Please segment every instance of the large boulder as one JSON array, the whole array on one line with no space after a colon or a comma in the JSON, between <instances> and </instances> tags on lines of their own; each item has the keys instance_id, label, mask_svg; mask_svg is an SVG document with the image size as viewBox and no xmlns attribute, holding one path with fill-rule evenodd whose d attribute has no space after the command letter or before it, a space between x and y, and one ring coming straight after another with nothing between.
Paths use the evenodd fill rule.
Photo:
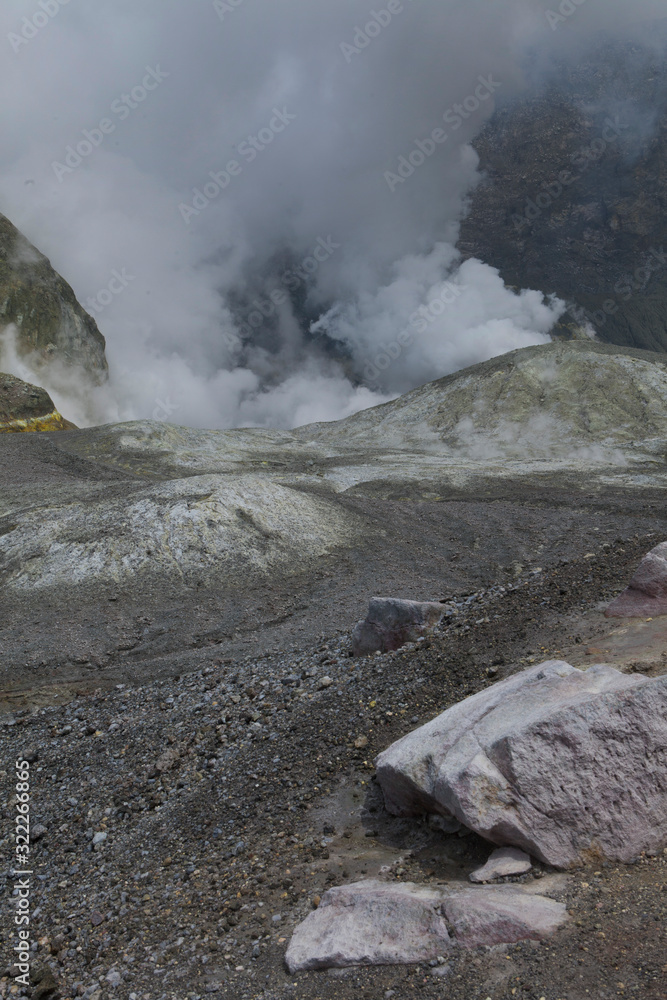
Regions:
<instances>
[{"instance_id":1,"label":"large boulder","mask_svg":"<svg viewBox=\"0 0 667 1000\"><path fill-rule=\"evenodd\" d=\"M603 664L581 671L562 661L545 661L466 699L391 746L376 759L377 774L389 812L400 817L432 812L454 818L498 846L516 846L547 863L564 869L587 860L605 859L627 862L643 851L667 845L667 770L664 759L667 742L667 677L651 679L641 675L627 676Z\"/></svg>"},{"instance_id":2,"label":"large boulder","mask_svg":"<svg viewBox=\"0 0 667 1000\"><path fill-rule=\"evenodd\" d=\"M13 376L0 373L0 433L47 431L73 429L74 425L61 416L47 392L43 389L25 382Z\"/></svg>"},{"instance_id":3,"label":"large boulder","mask_svg":"<svg viewBox=\"0 0 667 1000\"><path fill-rule=\"evenodd\" d=\"M460 890L457 885L421 886L411 883L398 884L370 880L332 889L325 893L319 906L296 928L286 954L286 961L289 971L365 965L408 964L435 960L455 947L472 948L482 945L506 944L526 939L542 939L554 933L568 917L563 904L518 887L490 887Z\"/></svg>"},{"instance_id":4,"label":"large boulder","mask_svg":"<svg viewBox=\"0 0 667 1000\"><path fill-rule=\"evenodd\" d=\"M656 546L644 557L626 589L615 599L611 602L605 611L607 617L643 617L667 614L667 542L662 542Z\"/></svg>"},{"instance_id":5,"label":"large boulder","mask_svg":"<svg viewBox=\"0 0 667 1000\"><path fill-rule=\"evenodd\" d=\"M428 630L440 622L445 612L444 605L434 602L420 602L389 598L373 598L369 603L367 618L356 625L352 638L352 651L355 656L368 655L377 651L384 653L398 649L407 643L425 636Z\"/></svg>"}]
</instances>

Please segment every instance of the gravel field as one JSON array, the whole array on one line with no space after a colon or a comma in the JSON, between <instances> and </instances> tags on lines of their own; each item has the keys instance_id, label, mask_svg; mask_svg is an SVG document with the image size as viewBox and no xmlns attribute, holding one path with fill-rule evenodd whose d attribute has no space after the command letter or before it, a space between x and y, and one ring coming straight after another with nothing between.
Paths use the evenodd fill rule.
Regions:
<instances>
[{"instance_id":1,"label":"gravel field","mask_svg":"<svg viewBox=\"0 0 667 1000\"><path fill-rule=\"evenodd\" d=\"M62 998L158 1000L204 997L277 998L425 997L572 1000L626 996L655 1000L667 996L667 854L637 858L635 864L557 874L538 864L518 881L544 880L540 890L566 902L574 920L552 940L460 953L442 965L364 969L287 976L282 959L292 930L328 887L376 876L424 883L464 878L490 854L490 846L475 836L446 835L417 820L395 820L385 812L371 762L389 743L452 704L529 663L556 657L583 666L608 624L598 605L619 591L656 535L601 540L597 550L448 602L446 619L432 637L391 654L351 659L348 627L264 656L220 656L202 649L199 669L142 684L116 683L111 690L83 690L65 704L18 708L0 721L4 880L11 895L14 759L30 762L34 970L45 975L31 995L53 997L51 972ZM19 996L8 957L0 986L0 996ZM665 672L660 659L648 671Z\"/></svg>"}]
</instances>

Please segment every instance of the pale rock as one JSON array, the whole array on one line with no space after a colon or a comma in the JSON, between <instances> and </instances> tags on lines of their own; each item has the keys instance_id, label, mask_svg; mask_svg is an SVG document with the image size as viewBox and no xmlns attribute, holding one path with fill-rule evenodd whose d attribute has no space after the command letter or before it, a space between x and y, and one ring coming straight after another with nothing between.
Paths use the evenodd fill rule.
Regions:
<instances>
[{"instance_id":1,"label":"pale rock","mask_svg":"<svg viewBox=\"0 0 667 1000\"><path fill-rule=\"evenodd\" d=\"M581 671L561 661L550 661L534 666L468 698L390 746L375 761L388 812L401 816L435 813L454 818L498 846L516 846L545 862L561 868L602 858L626 863L644 851L662 848L667 842L667 774L664 763L664 748L667 743L667 677L651 679L641 675L625 675L604 664Z\"/></svg>"},{"instance_id":2,"label":"pale rock","mask_svg":"<svg viewBox=\"0 0 667 1000\"><path fill-rule=\"evenodd\" d=\"M445 904L445 911L457 944L465 949L511 943L525 939L540 940L552 936L568 918L565 905L543 896L537 895L517 886L489 886L481 888L472 888L453 893Z\"/></svg>"},{"instance_id":3,"label":"pale rock","mask_svg":"<svg viewBox=\"0 0 667 1000\"><path fill-rule=\"evenodd\" d=\"M522 874L528 872L532 866L530 858L526 853L518 849L511 848L499 848L492 853L485 865L477 869L470 874L470 880L477 883L488 882L497 878Z\"/></svg>"},{"instance_id":4,"label":"pale rock","mask_svg":"<svg viewBox=\"0 0 667 1000\"><path fill-rule=\"evenodd\" d=\"M656 546L644 557L626 589L608 605L604 614L608 617L640 617L655 616L667 614L667 542L662 542Z\"/></svg>"},{"instance_id":5,"label":"pale rock","mask_svg":"<svg viewBox=\"0 0 667 1000\"><path fill-rule=\"evenodd\" d=\"M296 928L286 954L287 967L291 973L302 970L368 965L413 964L423 962L445 962L445 955L458 946L466 948L531 939L537 940L552 935L568 917L565 905L514 886L473 888L461 890L457 885L421 886L411 883L387 883L370 880L328 890L315 910Z\"/></svg>"},{"instance_id":6,"label":"pale rock","mask_svg":"<svg viewBox=\"0 0 667 1000\"><path fill-rule=\"evenodd\" d=\"M412 963L431 960L450 948L450 941L446 923L441 912L442 894L438 889L410 884L394 884L371 880L364 882L333 888L324 893L319 906L296 928L286 954L286 961L289 971L360 965L382 965Z\"/></svg>"}]
</instances>

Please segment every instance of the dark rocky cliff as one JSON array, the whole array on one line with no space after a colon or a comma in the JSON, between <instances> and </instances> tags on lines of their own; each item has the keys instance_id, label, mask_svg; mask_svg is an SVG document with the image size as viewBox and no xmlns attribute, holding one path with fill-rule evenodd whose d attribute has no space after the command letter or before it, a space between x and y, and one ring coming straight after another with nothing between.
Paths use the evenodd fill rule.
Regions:
<instances>
[{"instance_id":1,"label":"dark rocky cliff","mask_svg":"<svg viewBox=\"0 0 667 1000\"><path fill-rule=\"evenodd\" d=\"M107 376L104 339L95 321L79 304L71 287L52 267L48 259L33 246L6 217L0 214L0 330L13 323L18 330L17 349L21 356L30 356L31 367L38 370L41 365L57 359L69 366L85 370L96 382L103 382Z\"/></svg>"},{"instance_id":2,"label":"dark rocky cliff","mask_svg":"<svg viewBox=\"0 0 667 1000\"><path fill-rule=\"evenodd\" d=\"M74 425L63 417L57 410L51 398L43 388L29 384L11 375L0 373L0 433L49 431L74 429Z\"/></svg>"},{"instance_id":3,"label":"dark rocky cliff","mask_svg":"<svg viewBox=\"0 0 667 1000\"><path fill-rule=\"evenodd\" d=\"M657 351L667 351L667 61L662 47L627 42L622 45L600 44L576 65L561 65L532 85L522 101L499 108L475 143L485 178L472 196L470 211L462 226L459 245L464 257L477 257L498 268L507 284L556 293L573 306L560 327L564 335L590 323L602 341ZM663 24L657 24L654 36L667 40Z\"/></svg>"}]
</instances>

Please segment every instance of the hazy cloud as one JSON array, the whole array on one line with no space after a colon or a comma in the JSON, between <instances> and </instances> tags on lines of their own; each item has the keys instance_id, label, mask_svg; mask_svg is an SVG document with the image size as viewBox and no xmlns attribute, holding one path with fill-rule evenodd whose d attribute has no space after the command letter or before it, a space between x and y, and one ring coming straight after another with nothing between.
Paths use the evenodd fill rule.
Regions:
<instances>
[{"instance_id":1,"label":"hazy cloud","mask_svg":"<svg viewBox=\"0 0 667 1000\"><path fill-rule=\"evenodd\" d=\"M526 0L431 0L397 3L245 0L228 5L180 0L45 1L11 0L0 9L1 79L6 97L0 167L0 206L72 284L80 300L97 299L118 272L133 277L97 314L108 344L111 383L86 410L94 420L150 417L166 400L169 419L203 426L284 425L340 417L428 379L504 351L544 340L562 307L533 292L513 293L485 263L470 261L460 269L454 247L467 193L478 180L477 158L469 144L499 101L520 93L525 52L574 52L594 31L640 29L640 20L662 14L662 3L634 3L629 26L626 2L586 0L553 31L547 14L561 3ZM373 393L364 385L364 370L448 281L466 288L449 309L416 334ZM341 246L295 280L284 275L311 257L320 240ZM254 302L286 291L263 325L247 328ZM392 189L386 172L402 176ZM184 219L183 204L197 209Z\"/></svg>"}]
</instances>

